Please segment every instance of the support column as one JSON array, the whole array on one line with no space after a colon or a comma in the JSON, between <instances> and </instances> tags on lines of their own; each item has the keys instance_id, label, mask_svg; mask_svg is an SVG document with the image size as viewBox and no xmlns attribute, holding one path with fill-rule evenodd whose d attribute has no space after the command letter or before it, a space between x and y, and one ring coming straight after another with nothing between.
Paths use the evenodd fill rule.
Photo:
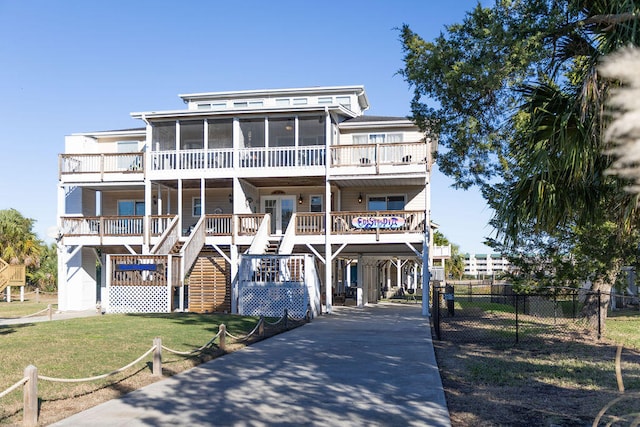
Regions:
<instances>
[{"instance_id":1,"label":"support column","mask_svg":"<svg viewBox=\"0 0 640 427\"><path fill-rule=\"evenodd\" d=\"M231 313L238 313L238 284L239 276L238 278L239 266L239 258L238 249L237 245L233 244L230 247L230 256L231 298Z\"/></svg>"},{"instance_id":2,"label":"support column","mask_svg":"<svg viewBox=\"0 0 640 427\"><path fill-rule=\"evenodd\" d=\"M328 171L325 181L325 252L325 294L326 314L332 314L332 300L333 296L332 287L333 280L332 279L332 271L333 265L332 258L331 235L331 197L330 184L328 178ZM327 146L327 154L329 150Z\"/></svg>"},{"instance_id":3,"label":"support column","mask_svg":"<svg viewBox=\"0 0 640 427\"><path fill-rule=\"evenodd\" d=\"M356 307L363 307L364 303L363 302L363 284L365 280L364 274L365 272L364 263L364 259L362 254L358 254L357 274L358 280L357 286L356 301Z\"/></svg>"},{"instance_id":4,"label":"support column","mask_svg":"<svg viewBox=\"0 0 640 427\"><path fill-rule=\"evenodd\" d=\"M178 215L178 219L179 235L182 236L183 224L183 214L182 216L183 208L183 183L182 179L179 178L177 184L178 198L178 211L177 209Z\"/></svg>"}]
</instances>

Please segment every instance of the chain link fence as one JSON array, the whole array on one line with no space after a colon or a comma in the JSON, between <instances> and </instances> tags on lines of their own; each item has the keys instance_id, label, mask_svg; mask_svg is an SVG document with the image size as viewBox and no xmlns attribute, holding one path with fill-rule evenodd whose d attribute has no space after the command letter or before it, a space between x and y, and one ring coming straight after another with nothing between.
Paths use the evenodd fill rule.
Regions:
<instances>
[{"instance_id":1,"label":"chain link fence","mask_svg":"<svg viewBox=\"0 0 640 427\"><path fill-rule=\"evenodd\" d=\"M478 285L458 284L435 288L433 296L432 318L435 336L439 340L462 342L495 342L516 343L534 336L538 338L547 334L564 333L575 333L583 336L596 334L600 338L606 313L613 306L637 305L637 298L570 288L551 288L533 293L519 293L514 291L511 285L500 284Z\"/></svg>"}]
</instances>

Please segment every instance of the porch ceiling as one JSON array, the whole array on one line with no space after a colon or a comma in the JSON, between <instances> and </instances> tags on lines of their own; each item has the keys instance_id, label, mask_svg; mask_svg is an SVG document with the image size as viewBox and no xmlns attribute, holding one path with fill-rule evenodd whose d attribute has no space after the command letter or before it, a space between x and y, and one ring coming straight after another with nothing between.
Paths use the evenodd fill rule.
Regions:
<instances>
[{"instance_id":1,"label":"porch ceiling","mask_svg":"<svg viewBox=\"0 0 640 427\"><path fill-rule=\"evenodd\" d=\"M361 178L345 177L335 178L331 179L331 182L341 188L352 187L374 187L397 186L424 186L426 182L424 175L419 177L365 177Z\"/></svg>"},{"instance_id":2,"label":"porch ceiling","mask_svg":"<svg viewBox=\"0 0 640 427\"><path fill-rule=\"evenodd\" d=\"M339 253L338 258L345 258L356 259L358 255L378 257L382 259L397 258L419 258L406 244L380 244L364 245L360 244L354 245L348 245ZM294 248L294 253L313 253L305 246L301 245ZM320 254L324 255L324 245L314 245L314 247ZM413 244L414 248L419 251L422 251L422 245ZM332 251L335 252L340 248L340 245L332 245Z\"/></svg>"}]
</instances>

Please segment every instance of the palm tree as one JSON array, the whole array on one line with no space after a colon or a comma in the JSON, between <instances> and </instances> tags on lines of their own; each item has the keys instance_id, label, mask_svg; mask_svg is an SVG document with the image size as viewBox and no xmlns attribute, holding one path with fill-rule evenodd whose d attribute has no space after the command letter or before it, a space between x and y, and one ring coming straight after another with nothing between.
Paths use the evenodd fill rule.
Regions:
<instances>
[{"instance_id":1,"label":"palm tree","mask_svg":"<svg viewBox=\"0 0 640 427\"><path fill-rule=\"evenodd\" d=\"M42 247L41 242L32 230L34 220L23 217L16 209L8 209L4 210L0 210L0 258L11 264L24 264L28 267L35 267L39 266Z\"/></svg>"},{"instance_id":2,"label":"palm tree","mask_svg":"<svg viewBox=\"0 0 640 427\"><path fill-rule=\"evenodd\" d=\"M565 239L573 241L575 252L590 270L591 290L604 292L601 314L605 316L609 292L626 257L637 245L637 234L631 231L637 227L640 218L637 207L637 197L624 192L625 180L605 174L612 161L604 135L607 117L604 113L604 102L612 84L597 73L597 66L601 58L626 43L634 43L640 39L640 30L634 1L605 1L575 2L581 18L555 32L558 49L548 73L541 74L536 82L522 86L521 92L524 102L511 119L518 136L510 146L511 169L508 181L500 186L501 194L494 192L495 221L504 240L516 245L523 226L551 234L559 227L570 233ZM590 319L596 319L598 305L594 298L586 303L583 313ZM564 72L554 74L560 68Z\"/></svg>"}]
</instances>

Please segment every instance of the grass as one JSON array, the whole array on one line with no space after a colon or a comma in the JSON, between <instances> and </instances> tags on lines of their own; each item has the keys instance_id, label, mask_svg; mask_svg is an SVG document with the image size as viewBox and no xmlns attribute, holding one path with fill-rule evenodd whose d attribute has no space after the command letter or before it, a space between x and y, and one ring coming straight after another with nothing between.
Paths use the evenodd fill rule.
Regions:
<instances>
[{"instance_id":1,"label":"grass","mask_svg":"<svg viewBox=\"0 0 640 427\"><path fill-rule=\"evenodd\" d=\"M0 302L0 318L16 318L31 315L41 311L47 309L49 304L51 304L53 309L57 309L57 297L49 295L41 295L37 303L32 295L21 302L19 298L19 294L16 295L12 295L12 302L8 302L4 301Z\"/></svg>"},{"instance_id":2,"label":"grass","mask_svg":"<svg viewBox=\"0 0 640 427\"><path fill-rule=\"evenodd\" d=\"M217 334L219 325L224 323L230 333L239 336L248 334L258 322L258 318L241 316L185 313L149 314L131 315L117 314L59 321L0 326L0 393L22 378L24 369L29 365L37 366L39 375L60 378L84 378L112 372L132 362L151 348L155 337L161 337L163 345L179 351L190 351L201 347ZM84 408L77 398L84 397L86 407L91 406L104 395L111 398L157 380L150 375L150 356L136 366L127 371L107 379L73 384L44 381L39 381L39 396L42 400L41 419L51 421L71 414L61 412L60 407L72 406L76 412ZM0 399L0 423L15 423L20 421L22 392L16 391ZM163 352L163 370L166 375L174 374L213 357L213 353L190 359ZM0 317L5 317L5 307L0 307ZM64 402L73 397L73 403Z\"/></svg>"},{"instance_id":3,"label":"grass","mask_svg":"<svg viewBox=\"0 0 640 427\"><path fill-rule=\"evenodd\" d=\"M640 314L637 310L612 313L606 321L606 334L600 341L593 334L577 325L547 323L534 316L521 316L520 342L516 344L512 337L498 340L495 333L497 325L513 318L513 311L484 302L478 304L456 300L456 309L467 310L465 315L445 320L441 327L443 331L443 341L433 341L453 426L502 425L591 425L601 408L623 395L619 392L615 370L616 345L624 344L621 362L623 383L629 398L607 410L604 417L605 422L622 419L630 414L640 413L640 402L637 398L640 387Z\"/></svg>"}]
</instances>

